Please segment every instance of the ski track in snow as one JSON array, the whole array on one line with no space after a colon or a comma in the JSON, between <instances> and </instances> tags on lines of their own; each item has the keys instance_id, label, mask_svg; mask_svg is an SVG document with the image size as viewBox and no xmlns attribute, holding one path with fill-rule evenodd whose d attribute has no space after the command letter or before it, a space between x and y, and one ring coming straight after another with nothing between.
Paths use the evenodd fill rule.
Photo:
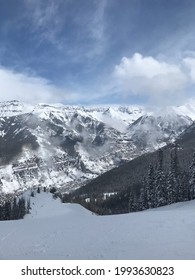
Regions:
<instances>
[{"instance_id":1,"label":"ski track in snow","mask_svg":"<svg viewBox=\"0 0 195 280\"><path fill-rule=\"evenodd\" d=\"M137 213L109 216L98 216L76 204L62 204L58 200L54 200L50 194L43 193L37 194L35 198L31 198L31 203L32 207L31 214L26 215L23 220L13 221L0 221L0 259L195 259L195 201L186 202Z\"/></svg>"}]
</instances>

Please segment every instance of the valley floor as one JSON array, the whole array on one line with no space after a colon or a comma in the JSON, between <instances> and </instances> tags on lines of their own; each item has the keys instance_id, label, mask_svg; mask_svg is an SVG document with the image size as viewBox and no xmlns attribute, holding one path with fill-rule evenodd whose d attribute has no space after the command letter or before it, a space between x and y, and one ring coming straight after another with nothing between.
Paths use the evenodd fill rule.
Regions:
<instances>
[{"instance_id":1,"label":"valley floor","mask_svg":"<svg viewBox=\"0 0 195 280\"><path fill-rule=\"evenodd\" d=\"M195 259L195 201L191 201L163 207L156 209L135 213L111 216L97 216L78 205L74 204L62 204L58 200L54 200L50 194L42 193L31 199L32 209L30 214L25 216L24 220L12 221L0 221L0 259L83 259Z\"/></svg>"}]
</instances>

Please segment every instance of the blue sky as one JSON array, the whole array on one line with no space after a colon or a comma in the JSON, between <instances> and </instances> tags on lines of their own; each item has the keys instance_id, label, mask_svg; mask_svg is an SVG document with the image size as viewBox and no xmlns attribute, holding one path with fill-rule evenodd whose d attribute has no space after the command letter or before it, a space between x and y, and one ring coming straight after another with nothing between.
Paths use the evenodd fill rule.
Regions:
<instances>
[{"instance_id":1,"label":"blue sky","mask_svg":"<svg viewBox=\"0 0 195 280\"><path fill-rule=\"evenodd\" d=\"M88 104L121 103L127 104L138 103L156 104L169 103L181 103L193 96L195 79L195 0L70 0L0 0L0 100L18 99L29 102L61 102L65 104Z\"/></svg>"}]
</instances>

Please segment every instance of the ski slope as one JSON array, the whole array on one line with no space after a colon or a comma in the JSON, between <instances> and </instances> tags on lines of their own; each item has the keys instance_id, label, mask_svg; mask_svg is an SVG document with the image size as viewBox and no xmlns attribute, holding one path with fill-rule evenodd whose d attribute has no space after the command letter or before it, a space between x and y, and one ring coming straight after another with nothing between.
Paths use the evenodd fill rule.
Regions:
<instances>
[{"instance_id":1,"label":"ski slope","mask_svg":"<svg viewBox=\"0 0 195 280\"><path fill-rule=\"evenodd\" d=\"M92 213L80 206L75 204L63 204L58 200L54 200L51 195L43 192L31 199L32 211L23 220L13 221L0 221L0 259L83 259L190 259L195 259L195 201L191 201L141 212L121 215L107 216L98 216Z\"/></svg>"}]
</instances>

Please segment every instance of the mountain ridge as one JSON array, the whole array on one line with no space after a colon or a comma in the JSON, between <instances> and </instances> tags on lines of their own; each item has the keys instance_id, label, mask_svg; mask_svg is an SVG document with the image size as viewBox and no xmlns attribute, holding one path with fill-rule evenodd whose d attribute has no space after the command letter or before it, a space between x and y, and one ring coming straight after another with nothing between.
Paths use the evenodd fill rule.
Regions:
<instances>
[{"instance_id":1,"label":"mountain ridge","mask_svg":"<svg viewBox=\"0 0 195 280\"><path fill-rule=\"evenodd\" d=\"M185 111L184 107L180 108L175 107L167 111L160 114L146 110L146 108L139 106L124 106L118 105L106 107L91 106L87 107L81 106L72 106L60 104L45 104L29 105L15 100L13 101L0 103L0 187L2 192L8 192L29 187L33 187L41 185L47 187L54 186L66 191L79 187L87 182L109 170L135 158L139 155L153 151L172 142L188 127L194 122L195 115L191 109L191 117L185 115ZM190 118L194 115L194 119Z\"/></svg>"}]
</instances>

